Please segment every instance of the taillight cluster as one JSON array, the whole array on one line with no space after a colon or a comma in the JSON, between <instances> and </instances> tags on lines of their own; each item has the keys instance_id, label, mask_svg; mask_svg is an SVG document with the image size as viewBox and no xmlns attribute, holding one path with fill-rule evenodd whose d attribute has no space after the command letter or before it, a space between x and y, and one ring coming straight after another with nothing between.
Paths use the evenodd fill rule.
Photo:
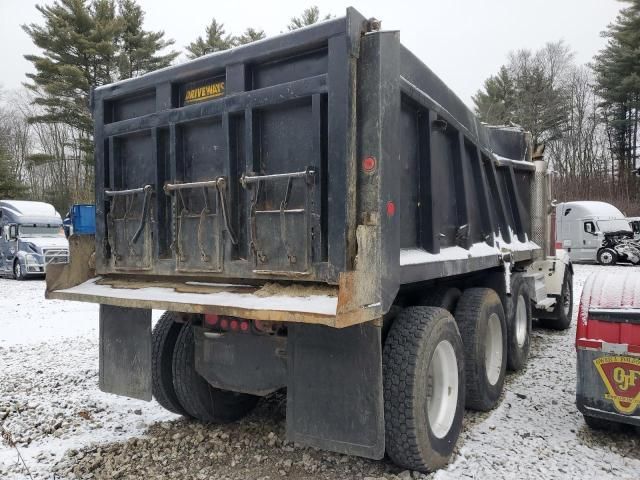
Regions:
<instances>
[{"instance_id":1,"label":"taillight cluster","mask_svg":"<svg viewBox=\"0 0 640 480\"><path fill-rule=\"evenodd\" d=\"M267 334L275 334L282 333L284 329L283 324L278 322L254 320L225 316L214 314L204 314L204 322L205 326L221 332L235 332L246 333Z\"/></svg>"},{"instance_id":2,"label":"taillight cluster","mask_svg":"<svg viewBox=\"0 0 640 480\"><path fill-rule=\"evenodd\" d=\"M216 314L205 314L204 321L207 326L223 331L230 331L248 333L251 329L251 321L249 320L232 317L220 316Z\"/></svg>"}]
</instances>

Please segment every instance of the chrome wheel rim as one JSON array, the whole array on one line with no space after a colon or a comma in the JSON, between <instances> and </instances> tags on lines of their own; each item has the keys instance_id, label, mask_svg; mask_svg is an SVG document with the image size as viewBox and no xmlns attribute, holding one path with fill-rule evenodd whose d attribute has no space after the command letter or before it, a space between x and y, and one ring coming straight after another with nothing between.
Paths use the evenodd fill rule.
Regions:
<instances>
[{"instance_id":1,"label":"chrome wheel rim","mask_svg":"<svg viewBox=\"0 0 640 480\"><path fill-rule=\"evenodd\" d=\"M515 318L516 340L518 347L522 348L525 345L526 341L528 327L527 323L527 316L526 301L523 295L519 295L517 300Z\"/></svg>"},{"instance_id":2,"label":"chrome wheel rim","mask_svg":"<svg viewBox=\"0 0 640 480\"><path fill-rule=\"evenodd\" d=\"M443 340L436 346L430 362L427 383L427 414L431 431L436 438L444 438L450 430L455 417L457 406L459 382L457 361L454 348L449 341Z\"/></svg>"},{"instance_id":3,"label":"chrome wheel rim","mask_svg":"<svg viewBox=\"0 0 640 480\"><path fill-rule=\"evenodd\" d=\"M21 277L21 266L19 262L17 262L16 265L15 269L16 277L19 278Z\"/></svg>"},{"instance_id":4,"label":"chrome wheel rim","mask_svg":"<svg viewBox=\"0 0 640 480\"><path fill-rule=\"evenodd\" d=\"M606 251L601 254L601 263L606 265L612 263L613 257L613 256L610 252Z\"/></svg>"},{"instance_id":5,"label":"chrome wheel rim","mask_svg":"<svg viewBox=\"0 0 640 480\"><path fill-rule=\"evenodd\" d=\"M495 385L499 380L502 368L503 349L502 338L502 330L499 316L495 312L488 318L487 331L485 337L485 366L487 378L491 385Z\"/></svg>"}]
</instances>

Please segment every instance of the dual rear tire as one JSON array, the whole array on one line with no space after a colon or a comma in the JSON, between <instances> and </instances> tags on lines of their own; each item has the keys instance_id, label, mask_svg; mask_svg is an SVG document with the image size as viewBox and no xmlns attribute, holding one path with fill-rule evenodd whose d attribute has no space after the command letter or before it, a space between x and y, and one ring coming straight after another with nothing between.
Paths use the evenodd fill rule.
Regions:
<instances>
[{"instance_id":1,"label":"dual rear tire","mask_svg":"<svg viewBox=\"0 0 640 480\"><path fill-rule=\"evenodd\" d=\"M152 383L153 395L161 406L174 413L194 418L203 422L226 423L240 419L252 410L260 398L256 396L217 389L208 384L204 378L197 373L195 366L195 344L193 327L188 323L178 323L174 312L166 312L157 323L152 333Z\"/></svg>"},{"instance_id":2,"label":"dual rear tire","mask_svg":"<svg viewBox=\"0 0 640 480\"><path fill-rule=\"evenodd\" d=\"M458 303L455 314L465 348L466 396L466 406L471 409L481 411L487 411L495 407L501 395L505 379L507 358L507 331L504 311L501 301L496 292L488 288L471 288L464 291Z\"/></svg>"},{"instance_id":3,"label":"dual rear tire","mask_svg":"<svg viewBox=\"0 0 640 480\"><path fill-rule=\"evenodd\" d=\"M458 300L454 318L445 308L426 306L407 307L397 316L387 336L383 351L384 416L387 454L397 465L414 470L432 471L447 465L461 430L465 407L485 411L494 407L500 398L505 378L507 352L507 334L505 316L500 298L493 290L486 288L473 288L463 291Z\"/></svg>"}]
</instances>

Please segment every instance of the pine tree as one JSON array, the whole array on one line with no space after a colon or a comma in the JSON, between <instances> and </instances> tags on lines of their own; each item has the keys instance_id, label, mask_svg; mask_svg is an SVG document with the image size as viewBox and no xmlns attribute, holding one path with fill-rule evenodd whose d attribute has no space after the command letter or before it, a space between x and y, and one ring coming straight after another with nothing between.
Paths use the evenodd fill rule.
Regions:
<instances>
[{"instance_id":1,"label":"pine tree","mask_svg":"<svg viewBox=\"0 0 640 480\"><path fill-rule=\"evenodd\" d=\"M513 80L512 80L506 67L502 66L497 75L489 77L485 82L483 90L479 90L473 98L476 108L476 112L483 122L496 125L507 124L514 120L514 111L515 89Z\"/></svg>"},{"instance_id":2,"label":"pine tree","mask_svg":"<svg viewBox=\"0 0 640 480\"><path fill-rule=\"evenodd\" d=\"M1 142L0 145L0 198L10 199L12 198L16 198L25 193L26 189L16 178L11 168L10 161L10 157L6 148Z\"/></svg>"},{"instance_id":3,"label":"pine tree","mask_svg":"<svg viewBox=\"0 0 640 480\"><path fill-rule=\"evenodd\" d=\"M640 0L619 0L627 5L603 34L608 40L606 47L595 57L594 67L597 91L602 99L601 107L611 141L613 154L618 162L619 176L631 179L631 171L638 168L638 135L640 100Z\"/></svg>"},{"instance_id":4,"label":"pine tree","mask_svg":"<svg viewBox=\"0 0 640 480\"><path fill-rule=\"evenodd\" d=\"M231 35L227 35L224 29L224 24L218 22L214 17L210 24L206 28L206 39L200 36L193 42L189 44L186 48L188 52L188 58L193 59L200 57L207 54L228 49L233 47L234 40Z\"/></svg>"},{"instance_id":5,"label":"pine tree","mask_svg":"<svg viewBox=\"0 0 640 480\"><path fill-rule=\"evenodd\" d=\"M130 78L170 65L179 53L174 50L166 54L158 54L164 49L174 44L174 40L165 40L163 31L152 32L143 29L144 13L139 5L133 0L119 0L118 11L122 29L119 41L119 79Z\"/></svg>"},{"instance_id":6,"label":"pine tree","mask_svg":"<svg viewBox=\"0 0 640 480\"><path fill-rule=\"evenodd\" d=\"M266 36L263 30L258 30L251 28L247 28L243 34L239 36L234 39L234 45L242 45L266 38Z\"/></svg>"},{"instance_id":7,"label":"pine tree","mask_svg":"<svg viewBox=\"0 0 640 480\"><path fill-rule=\"evenodd\" d=\"M33 123L66 124L77 131L77 141L88 162L92 161L92 137L93 125L89 105L91 89L120 79L138 75L168 65L178 53L158 54L161 50L172 44L173 40L164 40L164 32L150 32L143 29L144 13L134 0L120 0L117 10L115 0L56 0L50 5L36 5L44 20L42 25L33 23L21 26L36 46L42 50L42 55L25 55L26 59L33 63L36 72L27 74L30 82L25 85L34 93L34 103L41 107L29 120Z\"/></svg>"},{"instance_id":8,"label":"pine tree","mask_svg":"<svg viewBox=\"0 0 640 480\"><path fill-rule=\"evenodd\" d=\"M24 31L30 36L35 45L44 51L42 55L25 55L25 58L34 64L36 72L27 74L31 82L25 86L35 93L34 103L42 107L42 112L31 118L31 122L64 123L88 134L93 130L89 108L90 88L111 82L116 78L117 39L120 27L116 17L115 4L110 0L96 0L89 4L82 0L56 0L52 5L35 6L44 18L44 25L31 24L23 26Z\"/></svg>"},{"instance_id":9,"label":"pine tree","mask_svg":"<svg viewBox=\"0 0 640 480\"><path fill-rule=\"evenodd\" d=\"M288 30L291 31L310 25L314 24L321 20L327 20L333 17L329 14L328 14L321 18L320 11L317 6L313 6L304 10L302 14L298 17L292 17L288 26L287 27Z\"/></svg>"},{"instance_id":10,"label":"pine tree","mask_svg":"<svg viewBox=\"0 0 640 480\"><path fill-rule=\"evenodd\" d=\"M563 42L549 44L534 54L526 49L511 53L508 65L502 67L496 75L490 77L485 81L484 86L473 98L476 113L482 121L491 124L508 124L512 122L521 126L532 134L532 141L536 144L557 138L561 133L561 126L566 116L565 96L559 76L560 66L570 61L572 54Z\"/></svg>"}]
</instances>

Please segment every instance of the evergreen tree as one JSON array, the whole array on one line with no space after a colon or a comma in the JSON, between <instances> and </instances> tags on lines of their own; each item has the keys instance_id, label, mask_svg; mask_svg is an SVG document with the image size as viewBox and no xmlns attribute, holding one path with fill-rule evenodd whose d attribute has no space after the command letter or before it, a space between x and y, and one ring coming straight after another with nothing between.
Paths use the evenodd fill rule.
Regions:
<instances>
[{"instance_id":1,"label":"evergreen tree","mask_svg":"<svg viewBox=\"0 0 640 480\"><path fill-rule=\"evenodd\" d=\"M236 45L242 45L266 38L266 36L263 30L258 30L251 28L247 28L243 34L235 38L234 43Z\"/></svg>"},{"instance_id":2,"label":"evergreen tree","mask_svg":"<svg viewBox=\"0 0 640 480\"><path fill-rule=\"evenodd\" d=\"M213 18L210 24L205 29L206 34L204 40L202 36L200 36L193 42L189 44L186 48L188 52L188 58L193 59L200 57L207 54L228 49L233 47L234 40L231 35L227 35L224 29L224 24L217 22L215 18Z\"/></svg>"},{"instance_id":3,"label":"evergreen tree","mask_svg":"<svg viewBox=\"0 0 640 480\"><path fill-rule=\"evenodd\" d=\"M29 119L32 123L65 124L76 130L76 142L84 153L88 163L92 161L92 136L93 126L89 105L91 88L138 75L168 65L176 56L175 51L162 56L159 51L172 44L172 40L164 40L164 32L150 32L143 29L144 14L134 0L121 0L117 10L115 0L56 0L50 5L36 5L44 20L42 25L33 23L21 27L31 38L34 44L42 50L42 55L25 55L26 59L33 63L36 72L27 74L30 81L25 86L34 93L34 103L40 107Z\"/></svg>"},{"instance_id":4,"label":"evergreen tree","mask_svg":"<svg viewBox=\"0 0 640 480\"><path fill-rule=\"evenodd\" d=\"M174 40L165 40L163 31L154 32L143 30L144 13L139 5L133 0L119 0L118 9L122 29L119 41L119 79L135 77L154 70L168 66L177 56L179 52L173 51L166 54L158 54L164 49L174 44Z\"/></svg>"},{"instance_id":5,"label":"evergreen tree","mask_svg":"<svg viewBox=\"0 0 640 480\"><path fill-rule=\"evenodd\" d=\"M561 127L566 115L566 95L563 89L560 72L560 66L569 62L572 55L569 50L562 42L549 44L534 54L527 50L521 50L510 54L509 64L502 67L496 75L490 77L485 81L484 86L473 98L476 113L482 121L491 124L508 124L512 122L521 126L532 134L532 141L536 144L557 138L561 133Z\"/></svg>"},{"instance_id":6,"label":"evergreen tree","mask_svg":"<svg viewBox=\"0 0 640 480\"><path fill-rule=\"evenodd\" d=\"M91 87L115 81L117 50L117 39L120 29L116 14L114 1L108 0L96 0L89 4L82 0L56 0L52 5L35 6L44 18L44 25L31 24L22 26L36 46L43 50L43 55L25 55L26 59L33 63L36 72L27 74L31 82L25 86L35 93L34 103L42 107L42 112L31 118L31 122L64 123L88 134L93 129L89 109L89 97Z\"/></svg>"},{"instance_id":7,"label":"evergreen tree","mask_svg":"<svg viewBox=\"0 0 640 480\"><path fill-rule=\"evenodd\" d=\"M26 189L17 179L11 168L10 161L10 157L5 145L0 142L0 198L4 198L9 199L18 197L24 193Z\"/></svg>"},{"instance_id":8,"label":"evergreen tree","mask_svg":"<svg viewBox=\"0 0 640 480\"><path fill-rule=\"evenodd\" d=\"M513 80L512 80L506 67L502 66L497 75L489 77L484 83L484 90L479 90L473 98L478 116L485 122L493 125L507 124L514 120L515 112L515 107L514 102L516 93Z\"/></svg>"},{"instance_id":9,"label":"evergreen tree","mask_svg":"<svg viewBox=\"0 0 640 480\"><path fill-rule=\"evenodd\" d=\"M288 30L291 31L310 25L314 24L321 20L327 20L333 17L329 14L328 14L321 18L320 11L317 6L313 6L304 10L302 14L298 17L292 17L288 26L287 27Z\"/></svg>"},{"instance_id":10,"label":"evergreen tree","mask_svg":"<svg viewBox=\"0 0 640 480\"><path fill-rule=\"evenodd\" d=\"M640 0L619 0L627 5L603 34L608 40L606 47L595 57L594 68L597 90L602 100L601 106L612 146L612 152L618 163L619 176L630 178L631 171L638 168L638 134L640 99Z\"/></svg>"}]
</instances>

